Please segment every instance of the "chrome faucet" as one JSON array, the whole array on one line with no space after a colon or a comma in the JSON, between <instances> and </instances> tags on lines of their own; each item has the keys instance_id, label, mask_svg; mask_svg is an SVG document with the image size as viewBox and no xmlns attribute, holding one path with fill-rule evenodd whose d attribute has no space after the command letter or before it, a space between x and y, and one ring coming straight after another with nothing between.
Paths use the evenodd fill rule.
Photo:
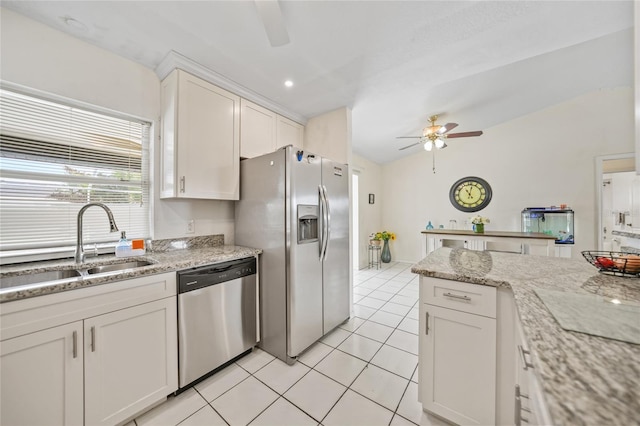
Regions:
<instances>
[{"instance_id":1,"label":"chrome faucet","mask_svg":"<svg viewBox=\"0 0 640 426\"><path fill-rule=\"evenodd\" d=\"M75 255L75 262L80 263L84 262L85 257L85 253L83 247L82 237L83 217L84 212L91 206L96 206L100 207L105 210L107 214L110 226L110 232L117 232L118 230L112 211L105 204L99 203L88 203L82 207L78 213L77 218L77 241Z\"/></svg>"}]
</instances>

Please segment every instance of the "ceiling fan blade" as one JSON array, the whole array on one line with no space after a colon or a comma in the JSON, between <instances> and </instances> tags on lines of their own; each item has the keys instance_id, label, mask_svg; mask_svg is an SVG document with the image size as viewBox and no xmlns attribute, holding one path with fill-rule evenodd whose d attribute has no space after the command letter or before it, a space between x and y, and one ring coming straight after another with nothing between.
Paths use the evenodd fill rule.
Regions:
<instances>
[{"instance_id":1,"label":"ceiling fan blade","mask_svg":"<svg viewBox=\"0 0 640 426\"><path fill-rule=\"evenodd\" d=\"M423 142L417 142L415 143L398 149L400 150L404 150L417 145L419 145Z\"/></svg>"},{"instance_id":2,"label":"ceiling fan blade","mask_svg":"<svg viewBox=\"0 0 640 426\"><path fill-rule=\"evenodd\" d=\"M261 19L271 46L276 47L288 44L290 42L286 27L285 26L278 0L255 0L255 4Z\"/></svg>"},{"instance_id":3,"label":"ceiling fan blade","mask_svg":"<svg viewBox=\"0 0 640 426\"><path fill-rule=\"evenodd\" d=\"M456 123L448 123L446 124L440 128L438 132L441 134L447 133L448 132L454 128L458 126L458 124Z\"/></svg>"},{"instance_id":4,"label":"ceiling fan blade","mask_svg":"<svg viewBox=\"0 0 640 426\"><path fill-rule=\"evenodd\" d=\"M402 136L398 137L395 138L399 139L407 138L412 139L416 139L414 138L420 139L423 137L421 136Z\"/></svg>"},{"instance_id":5,"label":"ceiling fan blade","mask_svg":"<svg viewBox=\"0 0 640 426\"><path fill-rule=\"evenodd\" d=\"M448 139L455 138L470 137L479 136L480 136L484 133L481 131L471 131L469 132L464 132L449 134L447 136Z\"/></svg>"}]
</instances>

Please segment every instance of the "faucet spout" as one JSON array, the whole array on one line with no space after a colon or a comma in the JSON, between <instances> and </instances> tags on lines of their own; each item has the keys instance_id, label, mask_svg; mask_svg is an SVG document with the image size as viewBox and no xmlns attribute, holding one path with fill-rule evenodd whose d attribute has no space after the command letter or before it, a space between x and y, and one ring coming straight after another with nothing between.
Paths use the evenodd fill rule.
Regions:
<instances>
[{"instance_id":1,"label":"faucet spout","mask_svg":"<svg viewBox=\"0 0 640 426\"><path fill-rule=\"evenodd\" d=\"M88 203L82 207L78 213L77 218L77 239L75 255L75 262L80 263L84 262L86 254L83 248L83 216L85 211L90 207L95 206L100 207L105 210L107 214L110 227L110 232L116 232L119 230L117 226L112 212L109 207L102 203Z\"/></svg>"}]
</instances>

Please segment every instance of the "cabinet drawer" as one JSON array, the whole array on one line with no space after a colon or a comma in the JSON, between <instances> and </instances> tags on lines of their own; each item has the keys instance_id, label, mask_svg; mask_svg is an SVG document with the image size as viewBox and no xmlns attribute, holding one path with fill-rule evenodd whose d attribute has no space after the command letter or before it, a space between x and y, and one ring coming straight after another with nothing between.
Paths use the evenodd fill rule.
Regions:
<instances>
[{"instance_id":1,"label":"cabinet drawer","mask_svg":"<svg viewBox=\"0 0 640 426\"><path fill-rule=\"evenodd\" d=\"M421 276L420 297L420 302L474 314L481 315L492 318L496 318L496 288L494 287L481 285Z\"/></svg>"}]
</instances>

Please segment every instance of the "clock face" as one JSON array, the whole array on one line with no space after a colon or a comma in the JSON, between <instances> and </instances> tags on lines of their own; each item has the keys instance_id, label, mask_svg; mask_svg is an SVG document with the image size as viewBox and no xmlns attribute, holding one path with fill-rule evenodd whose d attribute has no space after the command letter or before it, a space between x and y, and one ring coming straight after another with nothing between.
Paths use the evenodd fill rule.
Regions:
<instances>
[{"instance_id":1,"label":"clock face","mask_svg":"<svg viewBox=\"0 0 640 426\"><path fill-rule=\"evenodd\" d=\"M465 212L474 212L484 209L489 203L492 196L492 191L490 185L483 179L476 177L465 177L454 183L450 190L450 202L459 210Z\"/></svg>"}]
</instances>

